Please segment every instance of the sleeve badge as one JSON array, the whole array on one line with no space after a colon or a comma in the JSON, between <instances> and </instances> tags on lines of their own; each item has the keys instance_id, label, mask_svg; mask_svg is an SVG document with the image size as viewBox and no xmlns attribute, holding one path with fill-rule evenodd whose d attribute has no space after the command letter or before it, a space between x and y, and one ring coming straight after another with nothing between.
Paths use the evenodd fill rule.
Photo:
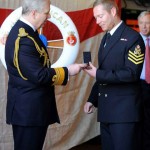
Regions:
<instances>
[{"instance_id":1,"label":"sleeve badge","mask_svg":"<svg viewBox=\"0 0 150 150\"><path fill-rule=\"evenodd\" d=\"M129 60L135 64L137 64L135 65L143 63L144 59L144 53L142 54L141 50L140 45L137 45L135 48L134 52L133 53L130 49L128 55L128 60Z\"/></svg>"}]
</instances>

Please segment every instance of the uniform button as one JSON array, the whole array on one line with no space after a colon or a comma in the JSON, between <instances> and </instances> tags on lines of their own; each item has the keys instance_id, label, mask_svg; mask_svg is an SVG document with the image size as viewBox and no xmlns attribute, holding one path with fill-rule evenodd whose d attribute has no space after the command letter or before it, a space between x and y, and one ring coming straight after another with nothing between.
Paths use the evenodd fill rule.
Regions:
<instances>
[{"instance_id":1,"label":"uniform button","mask_svg":"<svg viewBox=\"0 0 150 150\"><path fill-rule=\"evenodd\" d=\"M109 95L105 94L105 98L106 97Z\"/></svg>"},{"instance_id":2,"label":"uniform button","mask_svg":"<svg viewBox=\"0 0 150 150\"><path fill-rule=\"evenodd\" d=\"M98 96L102 95L100 94L102 93L98 93Z\"/></svg>"},{"instance_id":3,"label":"uniform button","mask_svg":"<svg viewBox=\"0 0 150 150\"><path fill-rule=\"evenodd\" d=\"M98 84L101 86L106 86L108 84Z\"/></svg>"}]
</instances>

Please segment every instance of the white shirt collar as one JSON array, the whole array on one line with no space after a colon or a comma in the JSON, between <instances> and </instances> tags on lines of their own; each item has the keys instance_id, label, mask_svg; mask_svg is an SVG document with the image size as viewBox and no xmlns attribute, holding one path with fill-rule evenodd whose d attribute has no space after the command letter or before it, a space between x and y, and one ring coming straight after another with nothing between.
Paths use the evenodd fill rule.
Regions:
<instances>
[{"instance_id":1,"label":"white shirt collar","mask_svg":"<svg viewBox=\"0 0 150 150\"><path fill-rule=\"evenodd\" d=\"M21 21L28 25L35 31L36 31L35 27L29 22L22 17L21 16L20 21Z\"/></svg>"},{"instance_id":2,"label":"white shirt collar","mask_svg":"<svg viewBox=\"0 0 150 150\"><path fill-rule=\"evenodd\" d=\"M114 33L121 24L123 21L121 19L120 23L118 23L111 31L110 29L110 34L113 35Z\"/></svg>"},{"instance_id":3,"label":"white shirt collar","mask_svg":"<svg viewBox=\"0 0 150 150\"><path fill-rule=\"evenodd\" d=\"M146 44L146 39L149 38L150 38L150 36L148 36L148 37L143 35L143 34L140 33L140 35L141 35L143 39L145 44Z\"/></svg>"}]
</instances>

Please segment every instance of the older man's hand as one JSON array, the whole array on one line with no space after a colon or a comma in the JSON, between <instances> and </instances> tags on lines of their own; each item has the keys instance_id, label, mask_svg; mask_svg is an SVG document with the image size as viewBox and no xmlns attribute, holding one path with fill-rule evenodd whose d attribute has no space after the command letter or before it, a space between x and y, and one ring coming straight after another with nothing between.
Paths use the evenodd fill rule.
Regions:
<instances>
[{"instance_id":1,"label":"older man's hand","mask_svg":"<svg viewBox=\"0 0 150 150\"><path fill-rule=\"evenodd\" d=\"M77 74L83 69L88 66L86 65L88 64L72 64L68 66L68 71L70 76L76 75Z\"/></svg>"}]
</instances>

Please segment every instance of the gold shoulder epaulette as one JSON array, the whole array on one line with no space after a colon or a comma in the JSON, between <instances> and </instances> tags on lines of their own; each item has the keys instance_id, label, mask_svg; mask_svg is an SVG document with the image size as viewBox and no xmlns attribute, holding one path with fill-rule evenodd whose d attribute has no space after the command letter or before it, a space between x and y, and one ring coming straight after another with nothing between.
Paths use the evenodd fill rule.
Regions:
<instances>
[{"instance_id":1,"label":"gold shoulder epaulette","mask_svg":"<svg viewBox=\"0 0 150 150\"><path fill-rule=\"evenodd\" d=\"M26 33L24 28L20 28L19 31L18 37L23 37L28 36L28 33Z\"/></svg>"}]
</instances>

